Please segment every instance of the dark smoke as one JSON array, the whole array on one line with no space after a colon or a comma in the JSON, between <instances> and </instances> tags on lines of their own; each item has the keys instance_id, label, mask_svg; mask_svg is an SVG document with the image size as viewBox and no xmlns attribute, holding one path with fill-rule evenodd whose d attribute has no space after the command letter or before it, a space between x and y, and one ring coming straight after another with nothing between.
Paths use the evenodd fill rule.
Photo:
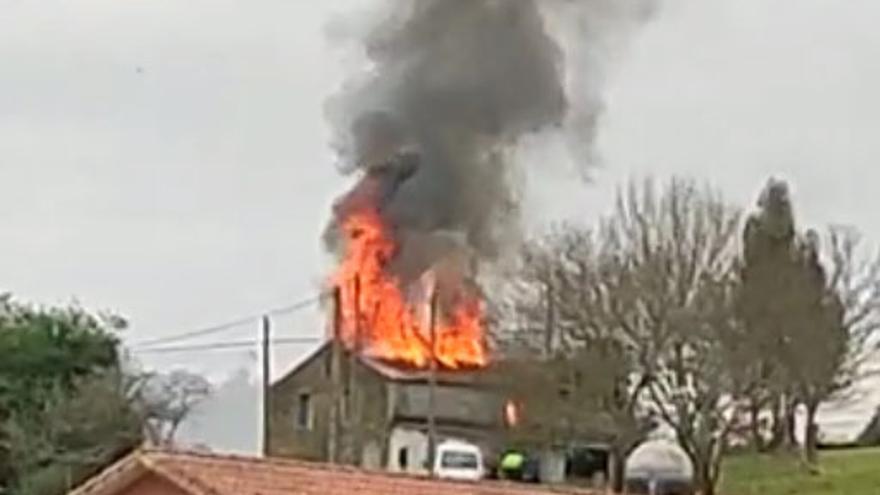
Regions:
<instances>
[{"instance_id":1,"label":"dark smoke","mask_svg":"<svg viewBox=\"0 0 880 495\"><path fill-rule=\"evenodd\" d=\"M343 172L362 171L364 178L354 190L338 201L328 237L332 241L334 224L348 212L368 204L379 208L402 245L395 269L407 278L417 275L454 247L464 245L479 259L495 259L518 231L520 189L510 155L522 136L553 131L571 136L580 161L589 162L597 119L602 109L600 94L604 61L615 36L641 15L645 0L401 0L390 2L389 14L359 40L370 62L369 71L354 78L328 105L328 114L336 132Z\"/></svg>"}]
</instances>

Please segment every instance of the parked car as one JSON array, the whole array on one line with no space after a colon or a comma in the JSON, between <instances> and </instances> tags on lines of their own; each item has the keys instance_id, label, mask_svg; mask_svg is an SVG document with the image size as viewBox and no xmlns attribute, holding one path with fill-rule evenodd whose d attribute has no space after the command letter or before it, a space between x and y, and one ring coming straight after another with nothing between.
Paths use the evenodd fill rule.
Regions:
<instances>
[{"instance_id":1,"label":"parked car","mask_svg":"<svg viewBox=\"0 0 880 495\"><path fill-rule=\"evenodd\" d=\"M460 480L481 480L485 475L484 463L482 453L478 446L466 442L449 440L438 445L436 452L433 471L438 478Z\"/></svg>"},{"instance_id":2,"label":"parked car","mask_svg":"<svg viewBox=\"0 0 880 495\"><path fill-rule=\"evenodd\" d=\"M566 457L566 479L594 480L599 476L604 479L607 475L609 456L608 447L603 444L587 444L570 447Z\"/></svg>"}]
</instances>

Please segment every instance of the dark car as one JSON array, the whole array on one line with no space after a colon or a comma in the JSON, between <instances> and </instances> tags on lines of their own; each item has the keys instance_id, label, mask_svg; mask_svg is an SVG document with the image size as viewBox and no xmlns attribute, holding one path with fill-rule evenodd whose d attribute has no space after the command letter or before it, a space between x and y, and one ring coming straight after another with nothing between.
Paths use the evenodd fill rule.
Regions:
<instances>
[{"instance_id":1,"label":"dark car","mask_svg":"<svg viewBox=\"0 0 880 495\"><path fill-rule=\"evenodd\" d=\"M566 461L566 478L570 479L574 478L592 480L597 474L606 475L608 468L609 455L607 447L600 445L589 445L591 446L573 447L568 453Z\"/></svg>"}]
</instances>

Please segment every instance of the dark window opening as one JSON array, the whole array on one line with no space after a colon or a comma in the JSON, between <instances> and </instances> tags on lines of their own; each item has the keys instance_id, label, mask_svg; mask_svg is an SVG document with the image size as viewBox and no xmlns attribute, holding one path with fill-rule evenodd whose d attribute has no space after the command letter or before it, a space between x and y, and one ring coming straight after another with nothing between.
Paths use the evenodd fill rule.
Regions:
<instances>
[{"instance_id":1,"label":"dark window opening","mask_svg":"<svg viewBox=\"0 0 880 495\"><path fill-rule=\"evenodd\" d=\"M559 391L559 395L560 399L564 400L568 400L570 398L571 394L571 387L567 386L562 386Z\"/></svg>"},{"instance_id":2,"label":"dark window opening","mask_svg":"<svg viewBox=\"0 0 880 495\"><path fill-rule=\"evenodd\" d=\"M341 419L346 422L350 420L352 416L352 398L351 389L346 385L343 390L343 394L341 408Z\"/></svg>"},{"instance_id":3,"label":"dark window opening","mask_svg":"<svg viewBox=\"0 0 880 495\"><path fill-rule=\"evenodd\" d=\"M408 465L408 448L404 447L399 449L398 454L398 466L402 469L407 469Z\"/></svg>"},{"instance_id":4,"label":"dark window opening","mask_svg":"<svg viewBox=\"0 0 880 495\"><path fill-rule=\"evenodd\" d=\"M311 429L312 423L312 412L311 395L308 393L302 393L298 396L296 412L296 424L297 428L306 430Z\"/></svg>"}]
</instances>

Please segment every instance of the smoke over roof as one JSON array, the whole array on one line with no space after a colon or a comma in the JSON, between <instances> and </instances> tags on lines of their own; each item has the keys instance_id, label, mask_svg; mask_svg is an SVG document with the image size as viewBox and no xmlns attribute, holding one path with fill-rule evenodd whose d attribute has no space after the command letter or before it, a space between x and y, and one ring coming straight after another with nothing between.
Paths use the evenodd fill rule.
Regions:
<instances>
[{"instance_id":1,"label":"smoke over roof","mask_svg":"<svg viewBox=\"0 0 880 495\"><path fill-rule=\"evenodd\" d=\"M415 274L433 263L445 249L432 249L430 240L437 231L455 232L478 259L494 259L518 232L520 184L510 155L521 138L534 133L558 133L567 137L580 164L591 163L596 124L602 110L601 89L605 64L620 36L628 33L650 10L650 0L398 0L381 2L389 8L358 40L370 64L366 71L355 74L326 106L340 156L341 172L363 171L363 182L337 203L334 223L356 204L366 201L376 204L402 244L401 253L408 261L400 270ZM419 239L407 246L407 238Z\"/></svg>"}]
</instances>

